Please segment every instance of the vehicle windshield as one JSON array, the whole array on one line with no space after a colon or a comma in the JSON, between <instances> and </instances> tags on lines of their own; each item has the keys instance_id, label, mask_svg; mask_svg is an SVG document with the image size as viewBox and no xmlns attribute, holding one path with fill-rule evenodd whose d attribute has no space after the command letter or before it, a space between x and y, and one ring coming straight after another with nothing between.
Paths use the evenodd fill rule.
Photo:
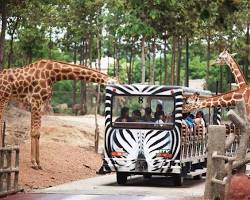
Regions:
<instances>
[{"instance_id":1,"label":"vehicle windshield","mask_svg":"<svg viewBox=\"0 0 250 200\"><path fill-rule=\"evenodd\" d=\"M174 122L174 98L171 96L138 96L132 95L134 96L115 95L112 99L112 126L118 128L127 128L150 129L169 129L173 128Z\"/></svg>"}]
</instances>

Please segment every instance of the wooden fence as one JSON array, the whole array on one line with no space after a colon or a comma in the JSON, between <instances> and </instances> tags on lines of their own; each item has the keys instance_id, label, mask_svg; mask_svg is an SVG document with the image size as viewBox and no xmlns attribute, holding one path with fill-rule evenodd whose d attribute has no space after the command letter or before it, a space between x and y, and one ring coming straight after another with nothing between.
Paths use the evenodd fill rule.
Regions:
<instances>
[{"instance_id":1,"label":"wooden fence","mask_svg":"<svg viewBox=\"0 0 250 200\"><path fill-rule=\"evenodd\" d=\"M226 126L220 125L210 125L208 128L208 142L207 149L208 147L207 160L207 172L205 188L204 199L212 200L217 199L223 199L227 200L230 199L230 185L232 174L232 169L237 170L237 172L245 172L246 168L245 164L250 161L250 157L247 158L246 155L250 148L249 143L249 128L247 116L244 102L237 102L236 107L237 113L231 110L227 113L228 118L234 123Z\"/></svg>"},{"instance_id":2,"label":"wooden fence","mask_svg":"<svg viewBox=\"0 0 250 200\"><path fill-rule=\"evenodd\" d=\"M19 190L18 186L19 168L19 147L17 146L13 146L11 147L1 147L0 150L0 197L6 195L17 192Z\"/></svg>"}]
</instances>

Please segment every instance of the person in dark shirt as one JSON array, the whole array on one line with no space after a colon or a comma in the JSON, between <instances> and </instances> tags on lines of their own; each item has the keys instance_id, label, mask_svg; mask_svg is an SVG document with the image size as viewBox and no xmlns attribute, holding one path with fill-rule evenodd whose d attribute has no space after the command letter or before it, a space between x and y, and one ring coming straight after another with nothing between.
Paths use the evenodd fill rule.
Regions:
<instances>
[{"instance_id":1,"label":"person in dark shirt","mask_svg":"<svg viewBox=\"0 0 250 200\"><path fill-rule=\"evenodd\" d=\"M140 110L137 109L133 111L132 114L132 120L133 122L137 122L141 121L141 114Z\"/></svg>"},{"instance_id":2,"label":"person in dark shirt","mask_svg":"<svg viewBox=\"0 0 250 200\"><path fill-rule=\"evenodd\" d=\"M165 115L163 109L162 104L157 104L156 111L154 114L155 121L160 120L162 117L163 119Z\"/></svg>"},{"instance_id":3,"label":"person in dark shirt","mask_svg":"<svg viewBox=\"0 0 250 200\"><path fill-rule=\"evenodd\" d=\"M119 117L114 121L119 122L131 122L132 121L130 117L129 116L129 108L127 107L123 107L121 110L120 117Z\"/></svg>"},{"instance_id":4,"label":"person in dark shirt","mask_svg":"<svg viewBox=\"0 0 250 200\"><path fill-rule=\"evenodd\" d=\"M145 114L142 118L142 121L147 122L153 122L154 120L151 115L152 111L150 107L146 107L145 110Z\"/></svg>"}]
</instances>

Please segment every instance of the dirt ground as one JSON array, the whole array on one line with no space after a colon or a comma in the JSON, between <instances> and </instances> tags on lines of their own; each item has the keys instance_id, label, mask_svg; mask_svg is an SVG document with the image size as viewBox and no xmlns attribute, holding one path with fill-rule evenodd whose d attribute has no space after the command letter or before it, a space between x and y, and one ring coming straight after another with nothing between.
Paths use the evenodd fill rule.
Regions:
<instances>
[{"instance_id":1,"label":"dirt ground","mask_svg":"<svg viewBox=\"0 0 250 200\"><path fill-rule=\"evenodd\" d=\"M30 113L26 111L15 108L17 107L10 106L7 110L5 117L5 120L7 124L6 133L6 144L15 144L20 145L20 186L26 190L45 188L53 186L67 182L95 176L101 165L101 155L94 152L94 140L95 124L94 115L76 116L43 116L42 123L40 145L40 159L43 170L35 170L30 167L30 138L29 134L30 128ZM101 134L100 137L100 150L103 145L104 123L104 117L98 115L98 120Z\"/></svg>"}]
</instances>

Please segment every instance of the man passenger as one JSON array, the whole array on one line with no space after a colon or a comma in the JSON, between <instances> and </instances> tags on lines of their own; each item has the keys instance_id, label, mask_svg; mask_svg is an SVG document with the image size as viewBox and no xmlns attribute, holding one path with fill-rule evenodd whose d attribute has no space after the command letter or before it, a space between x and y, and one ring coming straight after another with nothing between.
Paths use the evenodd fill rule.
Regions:
<instances>
[{"instance_id":1,"label":"man passenger","mask_svg":"<svg viewBox=\"0 0 250 200\"><path fill-rule=\"evenodd\" d=\"M145 114L142 118L143 121L146 122L153 122L154 121L151 115L152 111L150 107L146 107L145 110Z\"/></svg>"},{"instance_id":2,"label":"man passenger","mask_svg":"<svg viewBox=\"0 0 250 200\"><path fill-rule=\"evenodd\" d=\"M129 108L127 107L123 107L121 110L120 117L119 117L114 121L119 122L131 122L132 121L130 117L129 116Z\"/></svg>"},{"instance_id":3,"label":"man passenger","mask_svg":"<svg viewBox=\"0 0 250 200\"><path fill-rule=\"evenodd\" d=\"M133 122L137 122L141 121L141 114L140 110L137 109L133 111L132 114L132 120Z\"/></svg>"}]
</instances>

